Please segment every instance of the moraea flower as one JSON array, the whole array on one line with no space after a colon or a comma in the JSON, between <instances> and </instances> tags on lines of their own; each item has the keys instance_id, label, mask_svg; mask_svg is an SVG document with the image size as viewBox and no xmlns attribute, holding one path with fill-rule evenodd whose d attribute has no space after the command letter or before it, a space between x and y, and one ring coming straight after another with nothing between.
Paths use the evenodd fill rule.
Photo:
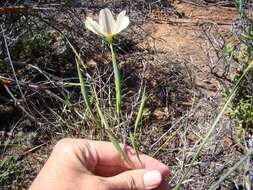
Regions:
<instances>
[{"instance_id":1,"label":"moraea flower","mask_svg":"<svg viewBox=\"0 0 253 190\"><path fill-rule=\"evenodd\" d=\"M129 24L129 17L126 16L126 11L122 11L117 17L116 22L111 12L108 8L104 8L106 9L102 9L99 14L99 23L93 20L92 18L88 17L87 18L85 22L85 24L86 28L90 30L96 34L102 37L104 37L109 41L111 42L114 35L118 34L119 33L126 28Z\"/></svg>"}]
</instances>

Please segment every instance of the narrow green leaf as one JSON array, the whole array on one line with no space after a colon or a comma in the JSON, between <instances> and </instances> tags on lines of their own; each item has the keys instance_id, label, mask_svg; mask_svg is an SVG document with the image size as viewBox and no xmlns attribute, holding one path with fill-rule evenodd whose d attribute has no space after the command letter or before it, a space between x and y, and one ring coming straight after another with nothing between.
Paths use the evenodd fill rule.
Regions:
<instances>
[{"instance_id":1,"label":"narrow green leaf","mask_svg":"<svg viewBox=\"0 0 253 190\"><path fill-rule=\"evenodd\" d=\"M137 116L135 121L134 130L134 138L136 137L137 129L139 128L143 115L144 109L146 98L146 86L144 86L142 93L141 101Z\"/></svg>"},{"instance_id":2,"label":"narrow green leaf","mask_svg":"<svg viewBox=\"0 0 253 190\"><path fill-rule=\"evenodd\" d=\"M97 119L92 109L92 108L88 93L88 89L86 87L84 83L84 78L81 71L80 65L84 65L84 63L81 57L77 51L69 40L63 33L59 31L60 33L65 39L74 53L76 57L75 56L76 65L78 73L79 81L80 83L81 93L85 102L87 108L90 113L97 123Z\"/></svg>"},{"instance_id":3,"label":"narrow green leaf","mask_svg":"<svg viewBox=\"0 0 253 190\"><path fill-rule=\"evenodd\" d=\"M107 133L110 139L110 140L114 146L116 150L119 154L122 160L127 163L129 162L119 143L116 137L108 130L106 130Z\"/></svg>"},{"instance_id":4,"label":"narrow green leaf","mask_svg":"<svg viewBox=\"0 0 253 190\"><path fill-rule=\"evenodd\" d=\"M141 161L137 147L136 140L133 134L131 132L130 134L130 138L132 146L134 150L139 161L141 165L142 167L143 165Z\"/></svg>"},{"instance_id":5,"label":"narrow green leaf","mask_svg":"<svg viewBox=\"0 0 253 190\"><path fill-rule=\"evenodd\" d=\"M94 87L93 86L93 91L95 98L95 103L99 116L101 120L104 125L105 129L109 130L109 128L110 130L109 125L102 112L100 108L98 97L96 91Z\"/></svg>"},{"instance_id":6,"label":"narrow green leaf","mask_svg":"<svg viewBox=\"0 0 253 190\"><path fill-rule=\"evenodd\" d=\"M63 37L66 41L74 53L75 55L79 60L82 66L83 65L84 67L84 63L81 57L75 48L66 35L64 35L64 33L53 26L50 27L52 27L58 31Z\"/></svg>"},{"instance_id":7,"label":"narrow green leaf","mask_svg":"<svg viewBox=\"0 0 253 190\"><path fill-rule=\"evenodd\" d=\"M145 85L142 91L140 106L139 108L135 122L134 129L134 134L130 133L130 137L131 143L133 147L139 161L142 166L142 163L140 159L137 145L136 141L136 137L137 129L139 128L143 115L145 103L146 97L146 88Z\"/></svg>"},{"instance_id":8,"label":"narrow green leaf","mask_svg":"<svg viewBox=\"0 0 253 190\"><path fill-rule=\"evenodd\" d=\"M108 122L104 116L100 107L98 97L95 89L93 86L93 90L95 97L95 102L98 113L102 122L109 137L111 142L112 142L115 148L119 154L123 161L128 162L128 160L124 153L124 152L121 147L116 137L111 133L110 128Z\"/></svg>"},{"instance_id":9,"label":"narrow green leaf","mask_svg":"<svg viewBox=\"0 0 253 190\"><path fill-rule=\"evenodd\" d=\"M78 73L79 80L80 84L81 92L82 95L87 108L88 108L89 111L92 115L93 117L94 115L90 101L87 88L86 87L84 83L84 79L82 73L81 74L80 63L80 59L76 57L75 59L76 63L76 65Z\"/></svg>"},{"instance_id":10,"label":"narrow green leaf","mask_svg":"<svg viewBox=\"0 0 253 190\"><path fill-rule=\"evenodd\" d=\"M63 82L65 83L60 83L63 87L67 87L78 86L80 87L80 81L79 83L67 82Z\"/></svg>"}]
</instances>

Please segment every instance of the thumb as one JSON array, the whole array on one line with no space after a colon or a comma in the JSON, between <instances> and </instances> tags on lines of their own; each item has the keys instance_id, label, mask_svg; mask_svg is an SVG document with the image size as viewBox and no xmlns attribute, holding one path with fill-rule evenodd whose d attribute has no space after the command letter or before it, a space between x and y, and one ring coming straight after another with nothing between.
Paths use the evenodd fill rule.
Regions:
<instances>
[{"instance_id":1,"label":"thumb","mask_svg":"<svg viewBox=\"0 0 253 190\"><path fill-rule=\"evenodd\" d=\"M149 190L153 189L157 187L161 184L162 180L162 176L160 172L156 170L152 170L140 169L138 170L132 170L124 172L113 177L108 178L110 182L110 190L119 190L117 189L124 190Z\"/></svg>"}]
</instances>

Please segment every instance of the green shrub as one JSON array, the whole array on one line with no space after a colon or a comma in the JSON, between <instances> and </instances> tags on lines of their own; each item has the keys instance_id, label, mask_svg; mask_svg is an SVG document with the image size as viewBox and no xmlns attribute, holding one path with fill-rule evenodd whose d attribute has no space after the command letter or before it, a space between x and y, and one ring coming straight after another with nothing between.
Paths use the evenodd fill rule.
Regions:
<instances>
[{"instance_id":1,"label":"green shrub","mask_svg":"<svg viewBox=\"0 0 253 190\"><path fill-rule=\"evenodd\" d=\"M244 12L244 5L238 1L237 3L237 7L240 12L239 28L241 28L238 35L239 39L239 43L236 45L229 43L224 46L223 50L223 54L225 58L232 57L240 65L236 72L231 79L234 83L236 83L251 60L253 60L253 18L249 17ZM249 73L247 80L240 87L237 94L232 103L229 113L234 122L237 127L251 133L252 135L253 125L253 84L252 86L253 78ZM230 88L225 91L230 92Z\"/></svg>"}]
</instances>

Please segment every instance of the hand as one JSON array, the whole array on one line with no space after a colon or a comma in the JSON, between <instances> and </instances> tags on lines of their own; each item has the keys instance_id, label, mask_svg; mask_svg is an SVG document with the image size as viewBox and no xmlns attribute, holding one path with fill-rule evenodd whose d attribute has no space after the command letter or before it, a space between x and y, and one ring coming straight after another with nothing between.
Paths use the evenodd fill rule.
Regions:
<instances>
[{"instance_id":1,"label":"hand","mask_svg":"<svg viewBox=\"0 0 253 190\"><path fill-rule=\"evenodd\" d=\"M28 190L148 190L152 189L161 190L169 190L169 185L163 180L169 174L169 170L165 165L154 159L146 155L140 155L144 170L140 165L139 161L131 148L127 146L122 145L122 148L129 159L131 166L126 166L125 162L123 162L112 144L108 142L94 141L79 139L63 139L58 142L54 148L48 160Z\"/></svg>"}]
</instances>

